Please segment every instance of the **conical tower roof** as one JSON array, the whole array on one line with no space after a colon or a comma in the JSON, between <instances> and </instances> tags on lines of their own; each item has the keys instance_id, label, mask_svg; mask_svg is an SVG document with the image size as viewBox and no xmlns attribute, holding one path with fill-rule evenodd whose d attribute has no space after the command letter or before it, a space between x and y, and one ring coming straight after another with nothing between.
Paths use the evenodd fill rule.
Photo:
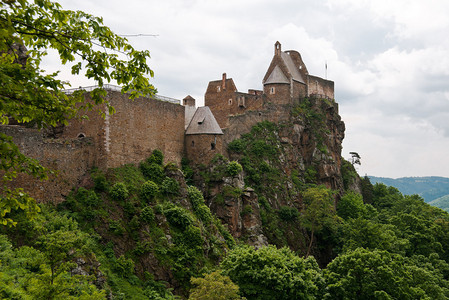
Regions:
<instances>
[{"instance_id":1,"label":"conical tower roof","mask_svg":"<svg viewBox=\"0 0 449 300\"><path fill-rule=\"evenodd\" d=\"M191 121L186 130L186 135L207 134L222 135L223 133L213 114L208 106L198 107Z\"/></svg>"}]
</instances>

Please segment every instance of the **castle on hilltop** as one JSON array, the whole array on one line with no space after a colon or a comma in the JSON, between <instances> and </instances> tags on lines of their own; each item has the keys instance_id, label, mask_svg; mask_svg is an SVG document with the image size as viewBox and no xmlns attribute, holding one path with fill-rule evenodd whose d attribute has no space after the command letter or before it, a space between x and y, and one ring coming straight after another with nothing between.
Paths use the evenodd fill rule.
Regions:
<instances>
[{"instance_id":1,"label":"castle on hilltop","mask_svg":"<svg viewBox=\"0 0 449 300\"><path fill-rule=\"evenodd\" d=\"M59 170L59 175L46 182L40 182L24 177L18 179L17 185L23 187L33 196L41 201L61 202L74 185L80 184L86 174L95 166L104 170L129 163L136 164L148 157L154 149L160 149L165 155L165 159L179 164L182 158L186 157L195 164L208 163L217 153L225 155L227 143L249 131L252 126L261 121L267 120L277 122L288 118L291 105L299 103L304 97L334 98L334 82L310 75L299 53L293 50L282 52L280 42L274 44L274 56L263 79L263 90L250 89L247 93L238 91L233 80L224 73L222 79L209 82L205 95L205 106L196 108L194 100L190 95L183 99L182 105L173 101L159 97L149 98L141 97L130 102L127 95L107 86L107 99L117 112L102 119L96 110L81 113L88 115L89 119L73 119L60 131L51 135L35 130L16 125L0 126L0 131L11 136L24 154L37 159L45 166Z\"/></svg>"}]
</instances>

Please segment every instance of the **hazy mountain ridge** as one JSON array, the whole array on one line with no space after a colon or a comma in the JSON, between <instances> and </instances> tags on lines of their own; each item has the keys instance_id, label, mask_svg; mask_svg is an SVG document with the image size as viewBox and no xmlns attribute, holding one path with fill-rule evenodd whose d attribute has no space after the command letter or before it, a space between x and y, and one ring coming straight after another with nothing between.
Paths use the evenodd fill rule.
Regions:
<instances>
[{"instance_id":1,"label":"hazy mountain ridge","mask_svg":"<svg viewBox=\"0 0 449 300\"><path fill-rule=\"evenodd\" d=\"M430 206L431 205L442 209L448 212L449 212L449 195L446 195L429 202Z\"/></svg>"},{"instance_id":2,"label":"hazy mountain ridge","mask_svg":"<svg viewBox=\"0 0 449 300\"><path fill-rule=\"evenodd\" d=\"M429 203L444 196L449 196L449 178L443 177L434 176L424 177L404 177L395 179L391 178L383 177L368 176L372 184L378 183L382 183L386 185L396 187L402 194L407 195L417 194L421 196L425 201ZM435 205L433 205L439 207L441 206ZM449 200L449 197L446 198Z\"/></svg>"}]
</instances>

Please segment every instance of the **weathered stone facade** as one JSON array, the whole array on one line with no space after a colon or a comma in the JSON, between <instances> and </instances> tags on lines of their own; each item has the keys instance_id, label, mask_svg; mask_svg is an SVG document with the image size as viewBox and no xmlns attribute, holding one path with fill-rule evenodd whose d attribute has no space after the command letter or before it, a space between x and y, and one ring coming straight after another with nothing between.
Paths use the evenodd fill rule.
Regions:
<instances>
[{"instance_id":1,"label":"weathered stone facade","mask_svg":"<svg viewBox=\"0 0 449 300\"><path fill-rule=\"evenodd\" d=\"M84 120L73 119L65 129L62 137L75 138L81 134L94 139L98 152L101 156L97 162L97 166L105 169L116 167L128 163L137 163L149 156L154 149L159 149L164 153L166 161L180 162L184 152L184 130L185 126L184 117L184 107L173 103L142 97L132 100L118 91L108 91L106 100L110 102L117 112L112 115L106 114L105 118L101 117L96 110L84 112L90 119Z\"/></svg>"},{"instance_id":2,"label":"weathered stone facade","mask_svg":"<svg viewBox=\"0 0 449 300\"><path fill-rule=\"evenodd\" d=\"M46 138L43 132L37 130L15 125L9 125L7 126L0 126L0 132L13 137L14 142L24 154L40 161L40 163L51 170L57 171L57 173L49 176L49 180L41 181L25 174L21 173L11 185L22 188L40 202L58 203L63 201L73 187L81 184L84 177L95 164L98 156L93 138L56 139Z\"/></svg>"}]
</instances>

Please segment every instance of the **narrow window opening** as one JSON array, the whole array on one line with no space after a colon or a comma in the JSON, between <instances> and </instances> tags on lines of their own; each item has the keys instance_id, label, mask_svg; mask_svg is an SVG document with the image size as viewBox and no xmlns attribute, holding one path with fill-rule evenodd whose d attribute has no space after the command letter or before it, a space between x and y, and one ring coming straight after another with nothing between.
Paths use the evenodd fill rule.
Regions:
<instances>
[{"instance_id":1,"label":"narrow window opening","mask_svg":"<svg viewBox=\"0 0 449 300\"><path fill-rule=\"evenodd\" d=\"M220 92L221 91L221 87L219 86L217 86L217 92Z\"/></svg>"},{"instance_id":2,"label":"narrow window opening","mask_svg":"<svg viewBox=\"0 0 449 300\"><path fill-rule=\"evenodd\" d=\"M192 141L191 146L194 147L194 143L195 145L194 141Z\"/></svg>"},{"instance_id":3,"label":"narrow window opening","mask_svg":"<svg viewBox=\"0 0 449 300\"><path fill-rule=\"evenodd\" d=\"M229 105L232 105L232 99L229 99L228 102Z\"/></svg>"},{"instance_id":4,"label":"narrow window opening","mask_svg":"<svg viewBox=\"0 0 449 300\"><path fill-rule=\"evenodd\" d=\"M216 143L215 145L215 143L211 143L211 150L215 150Z\"/></svg>"},{"instance_id":5,"label":"narrow window opening","mask_svg":"<svg viewBox=\"0 0 449 300\"><path fill-rule=\"evenodd\" d=\"M270 94L275 94L275 87L271 87L270 92Z\"/></svg>"}]
</instances>

